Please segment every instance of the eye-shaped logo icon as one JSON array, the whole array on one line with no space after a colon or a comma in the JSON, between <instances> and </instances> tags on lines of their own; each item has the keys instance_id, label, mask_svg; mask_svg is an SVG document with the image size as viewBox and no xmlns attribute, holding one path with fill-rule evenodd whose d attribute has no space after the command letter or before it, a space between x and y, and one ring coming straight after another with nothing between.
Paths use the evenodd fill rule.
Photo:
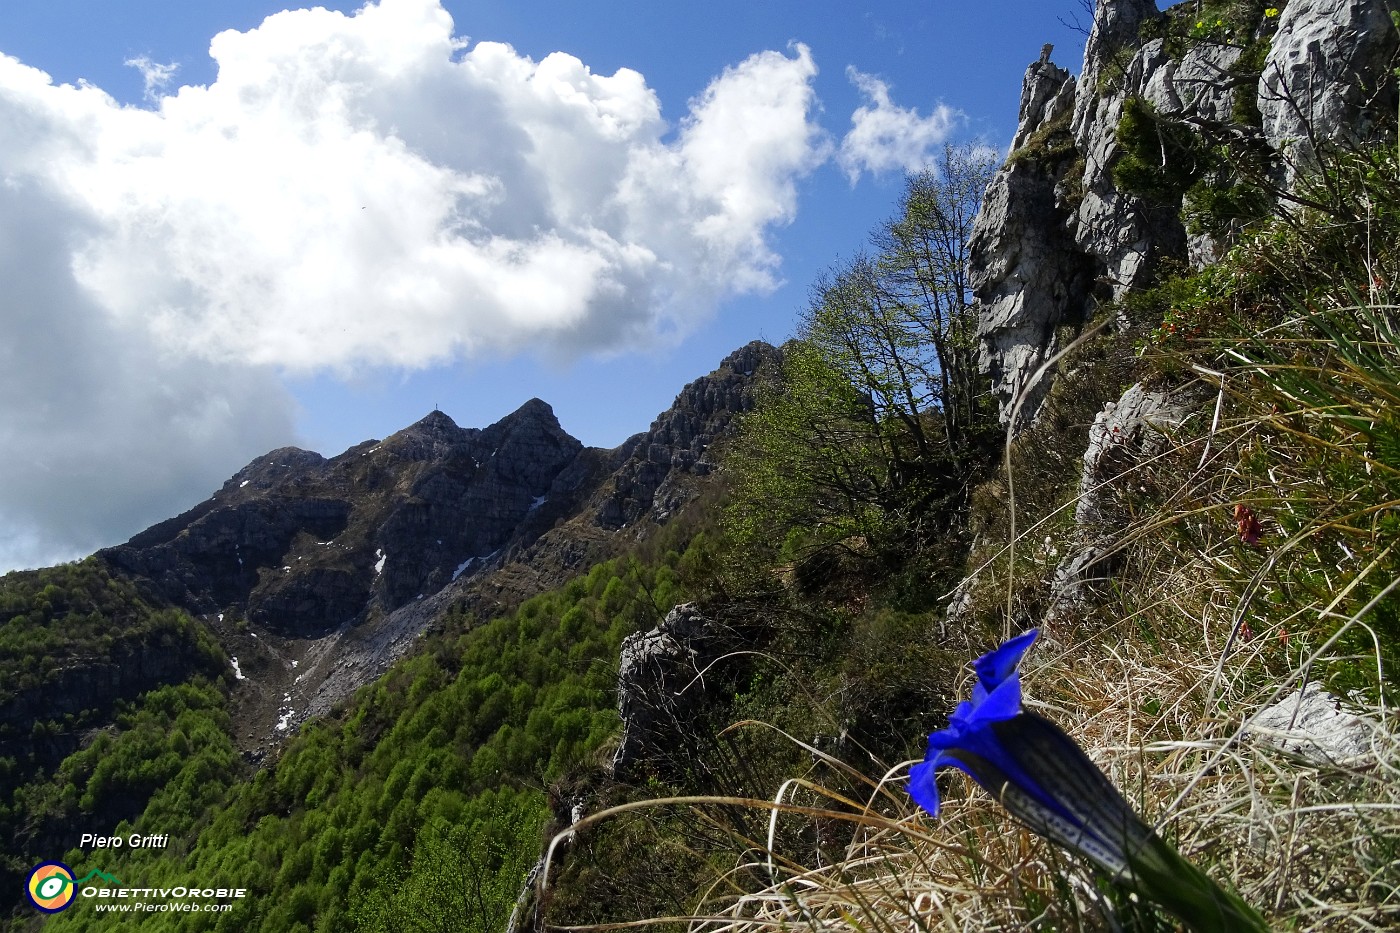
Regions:
<instances>
[{"instance_id":1,"label":"eye-shaped logo icon","mask_svg":"<svg viewBox=\"0 0 1400 933\"><path fill-rule=\"evenodd\" d=\"M57 913L69 907L75 898L75 886L72 871L67 865L59 862L44 862L34 868L28 876L26 887L27 896L35 908L45 913Z\"/></svg>"}]
</instances>

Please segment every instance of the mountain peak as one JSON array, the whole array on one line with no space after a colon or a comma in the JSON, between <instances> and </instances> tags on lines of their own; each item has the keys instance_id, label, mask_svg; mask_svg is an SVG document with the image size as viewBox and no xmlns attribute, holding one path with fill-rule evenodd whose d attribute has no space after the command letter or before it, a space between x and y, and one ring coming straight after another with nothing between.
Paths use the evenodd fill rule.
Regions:
<instances>
[{"instance_id":1,"label":"mountain peak","mask_svg":"<svg viewBox=\"0 0 1400 933\"><path fill-rule=\"evenodd\" d=\"M717 376L726 369L743 376L749 376L766 363L780 359L781 353L777 348L763 340L754 340L732 352L722 360L716 372L711 374L712 377Z\"/></svg>"},{"instance_id":2,"label":"mountain peak","mask_svg":"<svg viewBox=\"0 0 1400 933\"><path fill-rule=\"evenodd\" d=\"M436 408L409 428L433 431L440 431L448 429L454 429L458 427L454 420L444 412Z\"/></svg>"},{"instance_id":3,"label":"mountain peak","mask_svg":"<svg viewBox=\"0 0 1400 933\"><path fill-rule=\"evenodd\" d=\"M254 680L241 688L296 704L304 714L323 712L404 652L444 607L471 594L472 606L486 612L564 580L666 522L696 496L716 462L709 451L727 436L733 416L752 407L755 368L775 349L754 343L731 354L717 371L692 382L650 430L614 451L588 449L562 429L550 404L533 397L486 429L460 427L439 409L382 441L367 441L328 461L313 453L286 448L261 456L199 506L102 553L109 566L149 583L165 599L204 617ZM306 643L335 635L314 675L287 667ZM262 735L271 730L284 702L276 702L249 729ZM335 632L354 631L343 643Z\"/></svg>"},{"instance_id":4,"label":"mountain peak","mask_svg":"<svg viewBox=\"0 0 1400 933\"><path fill-rule=\"evenodd\" d=\"M535 396L522 404L517 410L507 417L512 419L526 417L545 420L557 425L558 421L551 405Z\"/></svg>"}]
</instances>

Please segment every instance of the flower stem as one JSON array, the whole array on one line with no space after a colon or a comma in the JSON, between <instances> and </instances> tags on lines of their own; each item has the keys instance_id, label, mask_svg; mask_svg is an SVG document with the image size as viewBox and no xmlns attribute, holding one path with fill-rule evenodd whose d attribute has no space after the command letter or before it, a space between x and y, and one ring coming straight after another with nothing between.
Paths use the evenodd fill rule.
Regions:
<instances>
[{"instance_id":1,"label":"flower stem","mask_svg":"<svg viewBox=\"0 0 1400 933\"><path fill-rule=\"evenodd\" d=\"M1177 916L1195 933L1269 933L1270 927L1257 911L1236 895L1226 890L1185 859L1163 840L1154 836L1147 851L1128 855L1133 877L1124 879L1124 883Z\"/></svg>"}]
</instances>

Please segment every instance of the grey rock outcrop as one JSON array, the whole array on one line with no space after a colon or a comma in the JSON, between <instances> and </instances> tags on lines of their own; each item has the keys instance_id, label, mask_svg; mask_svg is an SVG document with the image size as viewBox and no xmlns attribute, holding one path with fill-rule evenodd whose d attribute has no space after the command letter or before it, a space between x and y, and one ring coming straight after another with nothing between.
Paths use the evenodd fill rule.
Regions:
<instances>
[{"instance_id":1,"label":"grey rock outcrop","mask_svg":"<svg viewBox=\"0 0 1400 933\"><path fill-rule=\"evenodd\" d=\"M1138 383L1127 389L1117 401L1106 404L1089 429L1089 441L1085 451L1075 512L1077 546L1057 567L1050 583L1051 618L1085 605L1094 584L1112 575L1118 564L1118 550L1114 545L1123 524L1120 512L1113 505L1120 489L1138 470L1151 471L1150 461L1165 449L1171 432L1180 426L1189 409L1188 400Z\"/></svg>"},{"instance_id":2,"label":"grey rock outcrop","mask_svg":"<svg viewBox=\"0 0 1400 933\"><path fill-rule=\"evenodd\" d=\"M692 741L691 719L701 701L705 688L704 674L708 665L717 657L723 640L720 627L702 614L694 603L675 606L656 629L626 637L621 647L618 680L618 709L622 724L622 736L612 764L615 778L628 781L642 763L661 761Z\"/></svg>"},{"instance_id":3,"label":"grey rock outcrop","mask_svg":"<svg viewBox=\"0 0 1400 933\"><path fill-rule=\"evenodd\" d=\"M1107 545L1089 544L1081 547L1063 560L1056 568L1050 583L1051 604L1046 616L1046 621L1054 621L1064 614L1084 607L1090 600L1090 594L1095 584L1105 581L1116 568L1115 555Z\"/></svg>"},{"instance_id":4,"label":"grey rock outcrop","mask_svg":"<svg viewBox=\"0 0 1400 933\"><path fill-rule=\"evenodd\" d=\"M1378 723L1344 710L1341 701L1316 683L1310 683L1255 715L1249 724L1249 734L1265 745L1294 754L1318 765L1355 765L1374 758L1373 741L1380 728Z\"/></svg>"},{"instance_id":5,"label":"grey rock outcrop","mask_svg":"<svg viewBox=\"0 0 1400 933\"><path fill-rule=\"evenodd\" d=\"M1378 122L1396 117L1395 82L1389 78L1397 53L1397 34L1388 14L1400 5L1382 0L1291 0L1282 10L1258 86L1258 101L1264 135L1275 149L1283 153L1285 170L1289 176L1314 160L1313 142L1358 142L1374 136Z\"/></svg>"},{"instance_id":6,"label":"grey rock outcrop","mask_svg":"<svg viewBox=\"0 0 1400 933\"><path fill-rule=\"evenodd\" d=\"M1241 55L1241 48L1230 44L1205 43L1191 46L1179 61L1164 55L1162 42L1158 40L1144 46L1139 55L1144 61L1138 67L1145 78L1142 82L1142 95L1160 111L1217 123L1227 123L1231 119L1238 93L1232 72Z\"/></svg>"},{"instance_id":7,"label":"grey rock outcrop","mask_svg":"<svg viewBox=\"0 0 1400 933\"><path fill-rule=\"evenodd\" d=\"M1118 151L1116 132L1126 99L1141 95L1169 60L1159 42L1142 45L1139 36L1143 23L1161 17L1151 0L1101 0L1087 45L1082 75L1077 81L1045 59L1031 65L1025 77L1015 148L989 188L970 243L971 280L979 307L980 367L991 379L1004 423L1019 400L1023 419L1031 419L1052 383L1048 374L1032 381L1037 369L1058 350L1057 330L1086 321L1098 299L1114 297L1150 281L1155 265L1163 255L1185 255L1185 234L1174 209L1148 205L1118 190L1110 172Z\"/></svg>"},{"instance_id":8,"label":"grey rock outcrop","mask_svg":"<svg viewBox=\"0 0 1400 933\"><path fill-rule=\"evenodd\" d=\"M1185 236L1174 206L1153 206L1119 190L1110 172L1119 152L1117 131L1127 99L1142 96L1171 61L1159 39L1142 45L1140 35L1144 23L1161 17L1152 0L1101 0L1086 48L1084 66L1075 103L1072 132L1083 158L1082 199L1072 221L1075 243L1084 254L1093 257L1101 281L1113 298L1150 282L1156 262L1163 256L1184 253Z\"/></svg>"},{"instance_id":9,"label":"grey rock outcrop","mask_svg":"<svg viewBox=\"0 0 1400 933\"><path fill-rule=\"evenodd\" d=\"M1045 60L1029 67L1023 89L1016 151L990 183L969 241L970 281L979 304L979 366L990 376L1005 420L1016 398L1027 391L1030 380L1043 361L1054 353L1055 330L1063 323L1080 321L1091 286L1091 274L1083 253L1068 234L1070 211L1058 190L1069 173L1079 173L1075 150L1068 140L1068 122L1074 99L1075 81L1066 71ZM1023 411L1032 412L1045 389L1033 385Z\"/></svg>"},{"instance_id":10,"label":"grey rock outcrop","mask_svg":"<svg viewBox=\"0 0 1400 933\"><path fill-rule=\"evenodd\" d=\"M1082 527L1104 520L1103 490L1163 450L1167 440L1167 432L1179 427L1186 413L1185 406L1163 389L1148 389L1140 382L1127 389L1117 402L1108 402L1097 416L1089 431L1089 441L1084 455L1075 520Z\"/></svg>"},{"instance_id":11,"label":"grey rock outcrop","mask_svg":"<svg viewBox=\"0 0 1400 933\"><path fill-rule=\"evenodd\" d=\"M979 365L990 378L1003 423L1021 396L1023 423L1031 420L1053 382L1049 373L1031 385L1031 377L1060 347L1065 329L1092 318L1098 303L1152 284L1165 259L1203 264L1215 258L1222 246L1205 233L1189 233L1181 219L1181 203L1155 203L1119 189L1112 172L1123 151L1117 135L1128 101L1141 100L1164 119L1199 127L1248 145L1282 150L1289 166L1307 161L1311 139L1353 141L1373 137L1377 126L1395 117L1393 68L1398 40L1388 15L1394 0L1295 0L1283 7L1260 79L1243 78L1241 41L1194 41L1169 47L1159 35L1163 26L1189 32L1184 6L1162 13L1151 0L1099 0L1078 80L1043 56L1026 72L1012 153L989 187L970 242L970 274L979 309ZM1262 128L1232 122L1255 105L1262 117ZM1254 98L1241 108L1240 94Z\"/></svg>"}]
</instances>

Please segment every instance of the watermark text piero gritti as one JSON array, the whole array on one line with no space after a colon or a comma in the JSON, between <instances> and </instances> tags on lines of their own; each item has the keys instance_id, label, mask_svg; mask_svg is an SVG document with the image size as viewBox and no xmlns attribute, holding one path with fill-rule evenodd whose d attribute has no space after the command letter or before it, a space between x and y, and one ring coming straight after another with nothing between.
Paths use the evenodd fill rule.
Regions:
<instances>
[{"instance_id":1,"label":"watermark text piero gritti","mask_svg":"<svg viewBox=\"0 0 1400 933\"><path fill-rule=\"evenodd\" d=\"M168 844L169 834L145 834L133 833L127 836L105 836L88 833L82 833L77 847L82 849L131 848L164 849Z\"/></svg>"}]
</instances>

